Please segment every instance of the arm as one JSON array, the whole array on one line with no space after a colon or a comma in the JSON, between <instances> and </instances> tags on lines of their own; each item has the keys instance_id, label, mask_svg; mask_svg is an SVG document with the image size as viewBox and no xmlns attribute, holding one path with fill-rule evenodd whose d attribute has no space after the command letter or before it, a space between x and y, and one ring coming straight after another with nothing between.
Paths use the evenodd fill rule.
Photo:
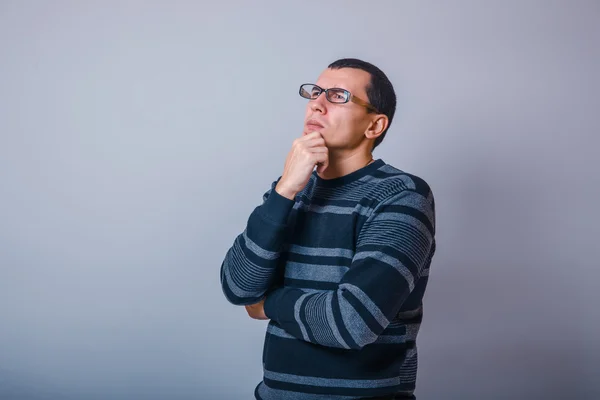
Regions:
<instances>
[{"instance_id":1,"label":"arm","mask_svg":"<svg viewBox=\"0 0 600 400\"><path fill-rule=\"evenodd\" d=\"M355 252L350 269L346 272L336 290L309 293L297 288L278 288L268 295L264 304L265 315L278 323L285 331L301 340L325 346L349 349L359 349L375 341L399 311L403 303L414 288L421 272L431 260L431 254L434 247L434 218L433 203L421 194L411 190L403 190L379 204L365 223L359 235Z\"/></svg>"},{"instance_id":2,"label":"arm","mask_svg":"<svg viewBox=\"0 0 600 400\"><path fill-rule=\"evenodd\" d=\"M277 265L284 242L284 237L287 226L287 219L295 201L284 197L275 190L277 181L272 184L271 188L263 197L263 204L255 209L249 217L246 228L241 234L237 236L232 246L228 251L221 266L220 277L223 292L228 301L236 305L252 304L259 301L270 287L275 278L277 271Z\"/></svg>"},{"instance_id":3,"label":"arm","mask_svg":"<svg viewBox=\"0 0 600 400\"><path fill-rule=\"evenodd\" d=\"M237 305L248 305L256 303L262 308L262 299L276 279L278 260L284 244L284 238L289 214L295 202L294 198L306 185L316 164L320 164L321 170L327 166L328 155L324 140L318 132L313 132L295 140L286 160L282 177L272 185L271 189L265 196L265 202L251 214L246 230L238 236L226 256L221 268L221 280L224 293L230 302Z\"/></svg>"}]
</instances>

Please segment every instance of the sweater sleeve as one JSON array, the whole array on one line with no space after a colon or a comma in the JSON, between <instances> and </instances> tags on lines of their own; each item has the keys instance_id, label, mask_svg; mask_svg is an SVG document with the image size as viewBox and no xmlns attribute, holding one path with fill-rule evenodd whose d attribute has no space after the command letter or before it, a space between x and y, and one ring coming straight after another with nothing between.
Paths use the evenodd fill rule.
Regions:
<instances>
[{"instance_id":1,"label":"sweater sleeve","mask_svg":"<svg viewBox=\"0 0 600 400\"><path fill-rule=\"evenodd\" d=\"M433 197L424 195L412 190L403 190L377 205L362 227L357 240L356 249L349 269L344 275L335 290L317 292L288 287L278 288L268 294L264 307L267 317L277 322L285 331L299 339L320 345L348 349L359 349L375 341L399 311L402 305L414 288L423 271L427 268L435 248L434 239L434 214Z\"/></svg>"},{"instance_id":2,"label":"sweater sleeve","mask_svg":"<svg viewBox=\"0 0 600 400\"><path fill-rule=\"evenodd\" d=\"M234 242L227 252L221 266L220 273L220 279L223 292L228 301L236 305L244 305L256 303L261 300L276 278L278 261L285 241L284 237L287 226L288 217L295 202L282 196L274 190L278 179L263 196L263 203L254 209L249 217L245 230L235 238Z\"/></svg>"}]
</instances>

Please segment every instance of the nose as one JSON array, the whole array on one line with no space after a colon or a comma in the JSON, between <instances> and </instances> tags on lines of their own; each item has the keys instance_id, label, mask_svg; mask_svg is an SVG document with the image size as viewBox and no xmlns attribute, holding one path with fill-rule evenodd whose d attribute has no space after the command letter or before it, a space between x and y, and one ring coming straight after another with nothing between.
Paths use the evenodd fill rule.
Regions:
<instances>
[{"instance_id":1,"label":"nose","mask_svg":"<svg viewBox=\"0 0 600 400\"><path fill-rule=\"evenodd\" d=\"M326 98L326 93L322 92L316 99L312 100L310 100L310 107L313 112L319 112L323 114L325 114L327 109L326 106L327 99Z\"/></svg>"}]
</instances>

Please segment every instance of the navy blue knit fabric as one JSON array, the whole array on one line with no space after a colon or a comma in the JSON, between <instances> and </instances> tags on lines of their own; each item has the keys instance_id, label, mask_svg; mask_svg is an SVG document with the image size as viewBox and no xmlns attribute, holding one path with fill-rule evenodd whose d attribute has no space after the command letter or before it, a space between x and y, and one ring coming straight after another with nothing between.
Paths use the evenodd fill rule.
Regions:
<instances>
[{"instance_id":1,"label":"navy blue knit fabric","mask_svg":"<svg viewBox=\"0 0 600 400\"><path fill-rule=\"evenodd\" d=\"M231 303L241 305L256 303L266 296L265 312L269 319L263 353L264 378L255 389L256 399L280 399L351 399L412 394L415 388L417 368L417 351L416 340L422 318L422 301L435 248L435 209L432 191L423 179L400 170L379 159L367 166L340 178L324 180L314 172L305 188L291 201L275 192L276 180L250 216L245 230L236 239L226 255L221 268L221 281L224 294Z\"/></svg>"}]
</instances>

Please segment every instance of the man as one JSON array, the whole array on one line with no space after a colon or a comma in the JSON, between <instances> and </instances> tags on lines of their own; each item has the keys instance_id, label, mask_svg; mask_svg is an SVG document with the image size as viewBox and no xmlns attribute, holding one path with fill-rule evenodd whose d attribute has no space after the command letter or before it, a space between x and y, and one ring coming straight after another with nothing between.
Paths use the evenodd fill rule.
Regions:
<instances>
[{"instance_id":1,"label":"man","mask_svg":"<svg viewBox=\"0 0 600 400\"><path fill-rule=\"evenodd\" d=\"M372 151L383 139L392 121L396 105L395 91L386 75L372 64L356 59L342 59L330 64L314 84L301 85L299 94L308 99L303 133L294 142L285 162L283 173L263 196L263 203L251 213L245 230L236 238L221 267L221 281L224 294L231 303L245 306L251 318L269 319L263 353L264 378L255 389L255 398L264 400L345 399L389 399L414 398L417 364L416 338L422 318L422 301L435 248L435 216L433 194L425 181L372 157Z\"/></svg>"}]
</instances>

